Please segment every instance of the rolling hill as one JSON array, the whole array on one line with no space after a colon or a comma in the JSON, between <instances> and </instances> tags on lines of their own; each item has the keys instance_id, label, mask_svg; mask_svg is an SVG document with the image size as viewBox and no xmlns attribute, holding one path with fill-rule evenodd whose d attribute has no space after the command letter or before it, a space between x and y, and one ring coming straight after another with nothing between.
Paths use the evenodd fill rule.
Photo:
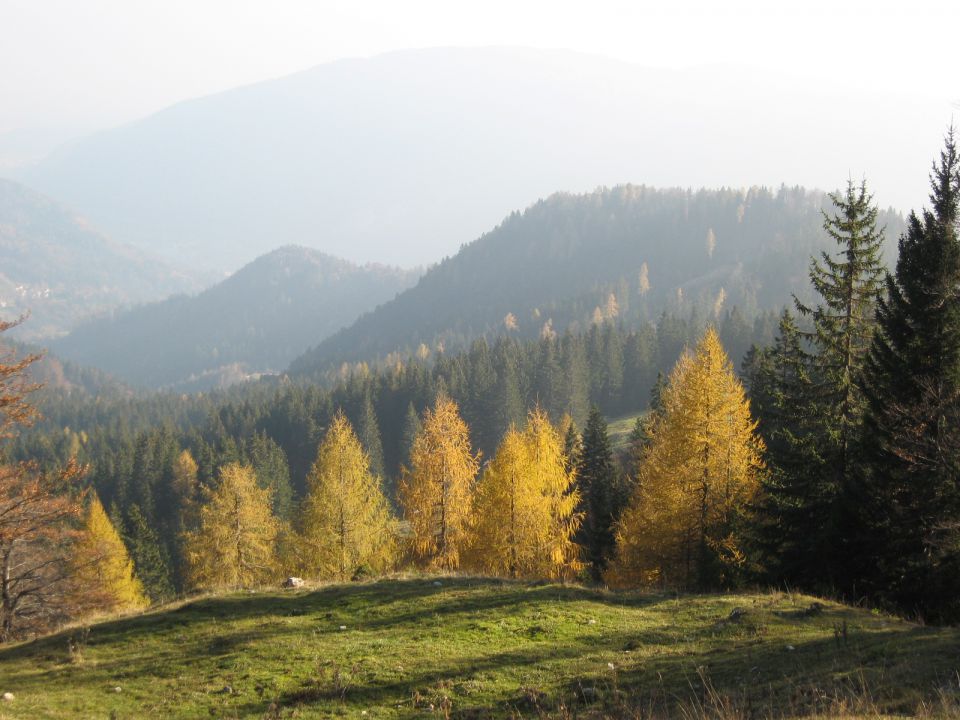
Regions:
<instances>
[{"instance_id":1,"label":"rolling hill","mask_svg":"<svg viewBox=\"0 0 960 720\"><path fill-rule=\"evenodd\" d=\"M449 577L324 586L314 591L261 591L198 599L135 616L96 623L0 650L0 691L13 697L0 705L3 718L133 717L328 718L499 717L684 718L879 717L920 713L925 717L955 717L960 701L956 687L958 630L924 627L889 616L797 594L684 595L651 593L614 593L577 586Z\"/></svg>"},{"instance_id":2,"label":"rolling hill","mask_svg":"<svg viewBox=\"0 0 960 720\"><path fill-rule=\"evenodd\" d=\"M808 270L810 256L832 245L822 228L822 210L831 206L825 194L797 188L699 191L622 186L581 195L557 194L505 219L500 225L427 272L414 287L318 345L293 363L290 370L297 375L318 375L345 362L372 361L398 351L401 355L462 349L477 337L510 334L522 337L587 329L600 320L633 325L655 319L663 312L710 317L735 307L747 317L789 304L792 292L804 297L809 293ZM886 258L892 261L903 222L898 214L887 210L880 219L887 227Z\"/></svg>"},{"instance_id":3,"label":"rolling hill","mask_svg":"<svg viewBox=\"0 0 960 720\"><path fill-rule=\"evenodd\" d=\"M25 340L37 341L63 335L84 318L125 305L160 299L174 293L198 290L201 285L197 276L175 268L146 252L114 241L92 227L88 221L64 206L16 182L0 179L0 314L7 320L30 311L30 319L11 333Z\"/></svg>"},{"instance_id":4,"label":"rolling hill","mask_svg":"<svg viewBox=\"0 0 960 720\"><path fill-rule=\"evenodd\" d=\"M813 82L719 66L680 70L650 69L614 60L564 51L490 47L411 50L330 63L293 75L177 104L140 120L69 143L39 163L18 171L25 182L80 209L109 234L192 266L230 271L283 244L307 245L356 262L383 262L406 266L436 262L496 224L508 208L524 207L558 190L584 192L601 185L636 182L657 186L734 187L785 182L830 188L849 175L867 175L883 203L905 209L922 201L926 189L904 179L918 176L950 116L950 107L896 93L832 92Z\"/></svg>"},{"instance_id":5,"label":"rolling hill","mask_svg":"<svg viewBox=\"0 0 960 720\"><path fill-rule=\"evenodd\" d=\"M183 390L204 389L241 380L255 374L281 371L310 344L353 322L359 315L390 299L416 281L417 272L376 265L359 266L302 247L284 247L261 257L222 282L195 296L182 295L109 315L85 323L69 335L54 342L52 348L64 358L105 371L136 386Z\"/></svg>"}]
</instances>

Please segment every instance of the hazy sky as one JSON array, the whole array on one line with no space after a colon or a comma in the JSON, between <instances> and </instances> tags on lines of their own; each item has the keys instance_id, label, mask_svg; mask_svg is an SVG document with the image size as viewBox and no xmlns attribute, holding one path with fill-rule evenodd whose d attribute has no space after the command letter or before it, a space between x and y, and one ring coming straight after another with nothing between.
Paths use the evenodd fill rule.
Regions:
<instances>
[{"instance_id":1,"label":"hazy sky","mask_svg":"<svg viewBox=\"0 0 960 720\"><path fill-rule=\"evenodd\" d=\"M413 47L505 44L587 51L652 66L678 67L717 63L762 66L796 75L820 77L829 84L921 91L956 102L960 114L960 76L956 41L960 2L881 2L830 0L776 2L757 0L562 1L344 0L0 0L0 133L41 127L89 128L116 125L184 99L301 70L326 61Z\"/></svg>"}]
</instances>

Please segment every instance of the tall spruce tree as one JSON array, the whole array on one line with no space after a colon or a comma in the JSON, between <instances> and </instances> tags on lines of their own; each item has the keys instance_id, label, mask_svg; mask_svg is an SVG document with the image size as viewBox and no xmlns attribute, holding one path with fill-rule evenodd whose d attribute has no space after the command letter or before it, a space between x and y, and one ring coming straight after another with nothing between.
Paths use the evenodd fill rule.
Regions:
<instances>
[{"instance_id":1,"label":"tall spruce tree","mask_svg":"<svg viewBox=\"0 0 960 720\"><path fill-rule=\"evenodd\" d=\"M828 486L822 481L825 461L821 444L822 426L815 404L811 402L810 357L793 314L785 309L781 316L778 335L773 346L749 354L744 370L752 408L758 418L758 433L765 439L768 473L762 476L761 491L756 499L755 539L766 578L776 583L785 582L810 586L824 584L822 571L831 565L830 533L824 531L835 495L823 492Z\"/></svg>"},{"instance_id":2,"label":"tall spruce tree","mask_svg":"<svg viewBox=\"0 0 960 720\"><path fill-rule=\"evenodd\" d=\"M258 483L261 488L269 489L271 494L274 514L281 520L288 520L292 514L295 500L291 482L289 466L283 449L266 433L258 432L246 443L246 455L256 474Z\"/></svg>"},{"instance_id":3,"label":"tall spruce tree","mask_svg":"<svg viewBox=\"0 0 960 720\"><path fill-rule=\"evenodd\" d=\"M368 392L365 396L360 419L357 425L359 438L365 451L369 458L370 470L374 476L382 479L386 476L385 469L382 440L378 420L371 395Z\"/></svg>"},{"instance_id":4,"label":"tall spruce tree","mask_svg":"<svg viewBox=\"0 0 960 720\"><path fill-rule=\"evenodd\" d=\"M497 377L497 384L493 391L495 399L493 405L496 418L496 428L498 436L502 436L512 424L518 426L522 424L524 412L524 403L520 383L521 373L518 360L519 354L519 346L511 340L501 338L497 343L494 350L495 362L498 368Z\"/></svg>"},{"instance_id":5,"label":"tall spruce tree","mask_svg":"<svg viewBox=\"0 0 960 720\"><path fill-rule=\"evenodd\" d=\"M563 432L564 438L564 457L566 458L567 470L572 472L578 469L580 464L582 455L582 439L575 422L569 415L563 418L561 422L561 428L566 428Z\"/></svg>"},{"instance_id":6,"label":"tall spruce tree","mask_svg":"<svg viewBox=\"0 0 960 720\"><path fill-rule=\"evenodd\" d=\"M128 515L129 534L127 540L136 573L150 599L156 603L168 601L173 598L175 594L172 576L171 562L167 551L157 532L150 526L149 521L137 505L131 505Z\"/></svg>"},{"instance_id":7,"label":"tall spruce tree","mask_svg":"<svg viewBox=\"0 0 960 720\"><path fill-rule=\"evenodd\" d=\"M865 392L869 402L865 430L866 470L858 500L862 511L858 550L871 556L859 574L867 591L935 621L960 619L960 561L953 542L960 516L960 282L960 241L957 224L960 201L960 162L952 127L931 176L931 209L909 215L907 231L900 239L896 275L887 277L886 294L877 311L879 327L866 364Z\"/></svg>"},{"instance_id":8,"label":"tall spruce tree","mask_svg":"<svg viewBox=\"0 0 960 720\"><path fill-rule=\"evenodd\" d=\"M830 195L836 211L823 214L825 231L839 246L835 255L825 251L811 262L809 276L818 304L808 305L794 299L798 311L809 323L809 329L801 329L786 312L781 319L780 335L768 361L768 381L755 384L759 408L765 411L763 426L769 440L768 456L772 470L763 494L765 529L766 564L772 569L771 578L816 588L837 587L848 577L851 554L849 539L853 479L858 467L857 442L865 407L860 381L876 323L875 316L884 274L881 255L883 231L877 228L878 211L864 181L859 186L849 181L845 192Z\"/></svg>"},{"instance_id":9,"label":"tall spruce tree","mask_svg":"<svg viewBox=\"0 0 960 720\"><path fill-rule=\"evenodd\" d=\"M412 401L408 403L402 431L402 458L401 463L403 467L409 468L411 461L411 452L415 439L422 429L422 423L419 415Z\"/></svg>"},{"instance_id":10,"label":"tall spruce tree","mask_svg":"<svg viewBox=\"0 0 960 720\"><path fill-rule=\"evenodd\" d=\"M849 180L845 194L834 193L829 196L836 207L835 215L824 214L824 228L840 247L836 258L825 252L810 264L810 281L821 302L815 307L796 302L799 312L812 320L813 329L804 335L813 345L813 394L824 420L825 440L829 443L828 462L838 492L842 492L855 464L854 446L865 408L865 402L859 381L872 340L876 323L875 315L885 275L881 252L884 230L876 228L878 213L864 182L857 186Z\"/></svg>"},{"instance_id":11,"label":"tall spruce tree","mask_svg":"<svg viewBox=\"0 0 960 720\"><path fill-rule=\"evenodd\" d=\"M594 579L599 581L614 550L614 524L618 510L617 503L617 474L613 459L606 421L598 408L594 406L591 410L583 433L579 466L576 474L581 503L580 510L583 520L577 540L585 549L585 558L590 564L590 570Z\"/></svg>"}]
</instances>

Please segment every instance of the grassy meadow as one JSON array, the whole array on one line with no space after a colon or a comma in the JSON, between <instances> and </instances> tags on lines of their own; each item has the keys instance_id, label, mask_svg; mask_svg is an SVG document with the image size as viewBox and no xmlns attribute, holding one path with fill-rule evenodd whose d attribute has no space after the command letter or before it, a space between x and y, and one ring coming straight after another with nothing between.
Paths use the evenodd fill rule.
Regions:
<instances>
[{"instance_id":1,"label":"grassy meadow","mask_svg":"<svg viewBox=\"0 0 960 720\"><path fill-rule=\"evenodd\" d=\"M334 585L295 591L266 590L195 599L139 615L78 627L0 650L0 692L14 693L13 701L0 702L1 718L152 718L665 717L729 717L947 715L959 707L960 630L923 627L891 616L795 594L688 595L607 592L569 585L524 583L455 577L423 577Z\"/></svg>"}]
</instances>

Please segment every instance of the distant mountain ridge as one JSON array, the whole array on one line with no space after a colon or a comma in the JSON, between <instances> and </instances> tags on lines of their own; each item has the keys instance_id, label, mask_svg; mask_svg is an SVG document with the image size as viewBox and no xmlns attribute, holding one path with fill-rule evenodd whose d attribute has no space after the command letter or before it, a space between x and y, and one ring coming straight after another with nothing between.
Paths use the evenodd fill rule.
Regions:
<instances>
[{"instance_id":1,"label":"distant mountain ridge","mask_svg":"<svg viewBox=\"0 0 960 720\"><path fill-rule=\"evenodd\" d=\"M377 265L359 266L304 247L286 246L255 260L232 276L195 296L178 296L91 321L53 344L53 349L64 358L100 369L138 387L197 390L228 384L260 373L281 371L310 345L354 321L359 315L392 298L413 283L420 272Z\"/></svg>"},{"instance_id":2,"label":"distant mountain ridge","mask_svg":"<svg viewBox=\"0 0 960 720\"><path fill-rule=\"evenodd\" d=\"M916 158L929 156L928 139L939 137L951 110L891 93L829 92L813 82L734 68L651 69L611 59L566 51L489 47L425 49L333 62L289 76L183 102L132 123L69 143L35 166L18 171L25 182L73 205L111 235L192 266L230 272L282 244L307 245L356 262L379 261L406 266L436 262L498 223L506 208L524 207L558 190L577 192L630 181L660 186L739 186L786 181L813 186L833 186L835 179L866 173L885 204L909 207L901 187ZM926 133L917 128L917 117L929 118Z\"/></svg>"},{"instance_id":3,"label":"distant mountain ridge","mask_svg":"<svg viewBox=\"0 0 960 720\"><path fill-rule=\"evenodd\" d=\"M0 179L0 316L10 320L29 312L31 318L11 333L23 339L36 341L64 334L82 319L124 305L159 299L174 293L199 290L201 284L196 276L175 268L144 251L115 241L93 228L87 220L61 204L14 181Z\"/></svg>"},{"instance_id":4,"label":"distant mountain ridge","mask_svg":"<svg viewBox=\"0 0 960 720\"><path fill-rule=\"evenodd\" d=\"M692 191L627 185L580 195L557 194L505 219L501 224L424 274L416 286L317 345L291 365L293 375L318 376L335 370L342 363L381 361L393 352L404 356L464 349L472 339L507 334L529 337L589 329L592 323L612 322L630 325L651 321L664 312L718 317L734 308L747 317L791 303L791 292L803 297L810 291L807 274L811 254L835 249L822 227L822 210L832 207L825 193L796 188ZM881 211L881 224L886 224L886 260L892 263L896 255L896 241L905 224L899 213Z\"/></svg>"}]
</instances>

